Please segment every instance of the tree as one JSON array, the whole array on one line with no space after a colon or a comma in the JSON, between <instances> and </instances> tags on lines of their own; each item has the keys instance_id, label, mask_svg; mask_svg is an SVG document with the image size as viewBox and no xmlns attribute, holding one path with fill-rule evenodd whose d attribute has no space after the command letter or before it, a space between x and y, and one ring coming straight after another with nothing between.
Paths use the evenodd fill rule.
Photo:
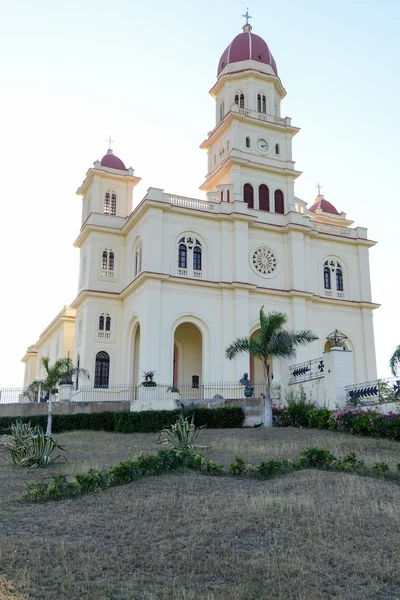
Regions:
<instances>
[{"instance_id":1,"label":"tree","mask_svg":"<svg viewBox=\"0 0 400 600\"><path fill-rule=\"evenodd\" d=\"M264 307L260 308L260 333L256 338L250 337L236 339L235 341L226 348L226 357L231 360L241 353L248 353L254 357L262 361L264 374L265 386L264 427L272 427L272 405L270 391L270 366L269 362L272 357L293 358L296 354L296 347L300 345L305 345L319 339L314 333L308 330L290 331L283 329L288 319L284 313L276 312L264 313Z\"/></svg>"},{"instance_id":2,"label":"tree","mask_svg":"<svg viewBox=\"0 0 400 600\"><path fill-rule=\"evenodd\" d=\"M74 366L72 362L69 358L63 358L58 360L52 365L50 365L50 361L48 357L42 357L41 362L46 375L44 379L33 381L29 386L27 391L37 391L40 389L48 394L48 416L46 433L46 437L51 437L52 433L52 396L58 392L58 386L65 384L72 384L72 377L77 374L83 375L88 378L89 376L88 372L84 369Z\"/></svg>"},{"instance_id":3,"label":"tree","mask_svg":"<svg viewBox=\"0 0 400 600\"><path fill-rule=\"evenodd\" d=\"M391 357L390 358L389 365L393 376L395 376L400 375L400 345L395 348L395 349Z\"/></svg>"}]
</instances>

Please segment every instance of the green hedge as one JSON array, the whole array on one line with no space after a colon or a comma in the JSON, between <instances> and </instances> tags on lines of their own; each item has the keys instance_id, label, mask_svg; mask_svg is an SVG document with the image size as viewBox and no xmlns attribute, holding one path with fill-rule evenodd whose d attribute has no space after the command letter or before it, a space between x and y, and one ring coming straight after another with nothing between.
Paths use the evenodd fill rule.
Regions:
<instances>
[{"instance_id":1,"label":"green hedge","mask_svg":"<svg viewBox=\"0 0 400 600\"><path fill-rule=\"evenodd\" d=\"M122 462L115 466L107 469L91 469L86 473L78 474L71 478L66 475L54 476L50 482L28 483L22 499L26 501L39 502L75 497L81 494L99 492L113 486L124 485L145 476L153 476L168 472L184 467L210 475L232 476L265 479L279 476L303 469L322 469L326 470L356 473L367 476L389 477L399 482L399 476L390 471L386 463L375 463L372 468L367 468L364 461L358 459L354 453L349 454L345 457L337 458L328 450L315 448L308 448L301 453L298 461L287 460L283 461L271 460L263 461L258 465L247 464L242 459L238 458L227 469L211 460L207 461L204 457L188 450L177 451L173 449L159 451L156 455L144 454L133 460ZM400 471L400 463L396 469Z\"/></svg>"},{"instance_id":2,"label":"green hedge","mask_svg":"<svg viewBox=\"0 0 400 600\"><path fill-rule=\"evenodd\" d=\"M52 433L59 433L80 430L94 430L113 431L121 433L148 432L156 432L175 423L180 410L172 411L144 411L132 412L126 411L76 414L72 415L53 415ZM244 413L241 407L208 409L204 408L188 409L183 411L185 417L194 415L195 426L205 425L209 428L235 428L242 427L244 420ZM23 422L30 422L32 426L38 425L45 430L47 425L47 415L17 418ZM12 423L16 421L17 417L0 417L0 434L5 433Z\"/></svg>"}]
</instances>

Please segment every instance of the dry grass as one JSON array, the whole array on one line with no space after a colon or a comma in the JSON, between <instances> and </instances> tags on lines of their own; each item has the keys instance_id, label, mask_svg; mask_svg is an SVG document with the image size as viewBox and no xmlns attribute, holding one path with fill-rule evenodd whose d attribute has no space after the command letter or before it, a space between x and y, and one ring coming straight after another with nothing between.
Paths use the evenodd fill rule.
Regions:
<instances>
[{"instance_id":1,"label":"dry grass","mask_svg":"<svg viewBox=\"0 0 400 600\"><path fill-rule=\"evenodd\" d=\"M27 481L47 479L54 473L83 471L93 466L110 466L128 457L133 445L138 452L158 450L154 434L116 434L97 432L76 432L57 436L59 443L69 449L69 463L57 463L47 470L36 471L16 470L2 464L0 468L0 570L6 578L0 580L0 598L60 600L288 600L318 600L334 598L340 600L395 600L400 598L400 580L398 565L400 521L399 488L395 483L351 475L314 471L303 471L265 482L185 473L146 479L79 499L41 505L21 503L20 498ZM400 443L309 430L279 429L268 431L258 429L206 431L199 441L210 446L203 453L220 463L227 464L237 455L252 463L269 458L296 458L306 446L320 446L340 455L353 451L370 463L382 460L394 465L400 462Z\"/></svg>"}]
</instances>

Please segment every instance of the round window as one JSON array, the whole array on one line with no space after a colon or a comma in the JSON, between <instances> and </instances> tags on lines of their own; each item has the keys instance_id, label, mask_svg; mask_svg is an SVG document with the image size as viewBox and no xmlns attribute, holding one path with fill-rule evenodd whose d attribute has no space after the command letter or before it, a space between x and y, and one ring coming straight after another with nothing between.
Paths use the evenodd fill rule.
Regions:
<instances>
[{"instance_id":1,"label":"round window","mask_svg":"<svg viewBox=\"0 0 400 600\"><path fill-rule=\"evenodd\" d=\"M265 246L260 246L254 250L251 259L251 263L254 270L259 274L267 277L273 275L277 268L277 260L275 255L271 249Z\"/></svg>"}]
</instances>

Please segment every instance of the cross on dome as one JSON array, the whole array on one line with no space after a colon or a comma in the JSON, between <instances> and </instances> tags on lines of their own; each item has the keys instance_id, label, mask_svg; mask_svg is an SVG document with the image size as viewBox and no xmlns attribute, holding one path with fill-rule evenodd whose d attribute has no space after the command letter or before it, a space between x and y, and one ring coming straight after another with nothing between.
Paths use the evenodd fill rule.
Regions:
<instances>
[{"instance_id":1,"label":"cross on dome","mask_svg":"<svg viewBox=\"0 0 400 600\"><path fill-rule=\"evenodd\" d=\"M111 145L114 141L113 139L112 141L111 135L112 134L110 134L108 139L104 140L108 142L109 146L108 150L109 149L110 150L111 149Z\"/></svg>"},{"instance_id":2,"label":"cross on dome","mask_svg":"<svg viewBox=\"0 0 400 600\"><path fill-rule=\"evenodd\" d=\"M318 191L318 195L321 195L321 191L322 187L320 183L318 183L316 187L317 187Z\"/></svg>"},{"instance_id":3,"label":"cross on dome","mask_svg":"<svg viewBox=\"0 0 400 600\"><path fill-rule=\"evenodd\" d=\"M242 17L246 18L246 25L249 25L248 20L252 18L253 17L249 15L248 11L248 7L247 6L246 14L242 15Z\"/></svg>"}]
</instances>

